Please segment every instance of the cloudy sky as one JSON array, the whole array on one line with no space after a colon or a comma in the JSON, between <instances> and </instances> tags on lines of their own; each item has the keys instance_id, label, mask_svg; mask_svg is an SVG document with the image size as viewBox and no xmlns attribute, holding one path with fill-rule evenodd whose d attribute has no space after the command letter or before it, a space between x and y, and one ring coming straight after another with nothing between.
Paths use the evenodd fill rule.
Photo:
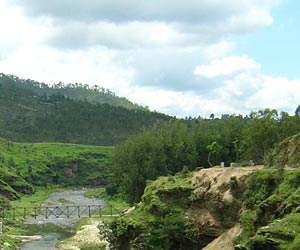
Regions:
<instances>
[{"instance_id":1,"label":"cloudy sky","mask_svg":"<svg viewBox=\"0 0 300 250\"><path fill-rule=\"evenodd\" d=\"M0 72L47 83L66 82L80 82L85 84L102 86L137 103L149 106L150 109L181 117L190 116L208 116L212 113L218 115L226 113L233 114L247 114L252 111L268 107L286 111L292 113L300 103L300 31L299 0L293 0L65 0L0 0Z\"/></svg>"}]
</instances>

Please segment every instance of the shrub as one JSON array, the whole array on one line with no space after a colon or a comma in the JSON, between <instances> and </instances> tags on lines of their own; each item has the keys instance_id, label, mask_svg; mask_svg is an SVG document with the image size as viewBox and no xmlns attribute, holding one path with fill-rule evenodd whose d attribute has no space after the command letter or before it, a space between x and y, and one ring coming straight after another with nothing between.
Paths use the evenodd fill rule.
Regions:
<instances>
[{"instance_id":1,"label":"shrub","mask_svg":"<svg viewBox=\"0 0 300 250\"><path fill-rule=\"evenodd\" d=\"M267 238L267 237L259 235L257 235L249 240L248 245L249 249L252 250L275 250L279 249L278 247L278 243Z\"/></svg>"}]
</instances>

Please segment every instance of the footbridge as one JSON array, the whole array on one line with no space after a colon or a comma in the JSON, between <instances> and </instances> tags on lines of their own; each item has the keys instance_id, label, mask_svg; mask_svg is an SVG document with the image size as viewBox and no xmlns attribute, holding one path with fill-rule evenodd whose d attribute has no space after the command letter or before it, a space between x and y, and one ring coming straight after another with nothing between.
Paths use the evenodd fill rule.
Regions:
<instances>
[{"instance_id":1,"label":"footbridge","mask_svg":"<svg viewBox=\"0 0 300 250\"><path fill-rule=\"evenodd\" d=\"M51 206L29 207L0 207L0 219L13 219L20 218L27 219L32 218L36 219L73 218L96 217L115 217L122 216L123 212L114 208L114 207L108 204L109 205L67 205Z\"/></svg>"}]
</instances>

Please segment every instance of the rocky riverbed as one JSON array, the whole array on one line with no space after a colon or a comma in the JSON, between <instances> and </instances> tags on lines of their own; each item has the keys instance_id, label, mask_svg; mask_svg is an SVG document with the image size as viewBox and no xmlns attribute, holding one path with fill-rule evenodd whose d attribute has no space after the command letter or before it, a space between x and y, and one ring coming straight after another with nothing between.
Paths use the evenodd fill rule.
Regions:
<instances>
[{"instance_id":1,"label":"rocky riverbed","mask_svg":"<svg viewBox=\"0 0 300 250\"><path fill-rule=\"evenodd\" d=\"M35 219L31 218L26 220L25 224L28 225L29 231L30 233L34 234L33 240L23 243L20 247L21 250L53 250L58 249L56 246L58 242L64 238L71 236L71 233L75 231L75 226L81 218L77 216L71 216L67 218L63 216L59 218L55 216L50 216L46 219L42 214ZM104 206L105 202L99 199L93 198L88 198L84 196L85 190L70 190L66 191L61 191L55 192L44 202L43 206L75 206L97 205ZM60 249L81 249L74 246L87 243L90 244L95 243L100 244L101 240L99 237L99 232L98 225L102 221L94 219L93 221L88 221L92 224L83 227L75 234L71 240L68 240L68 244L62 244ZM71 243L74 239L74 244Z\"/></svg>"}]
</instances>

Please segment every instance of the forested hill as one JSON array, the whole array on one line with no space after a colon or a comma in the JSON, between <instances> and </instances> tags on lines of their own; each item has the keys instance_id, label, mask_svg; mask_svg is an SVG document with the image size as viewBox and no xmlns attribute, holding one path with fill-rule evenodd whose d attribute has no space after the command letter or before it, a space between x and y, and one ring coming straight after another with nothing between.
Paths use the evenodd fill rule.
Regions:
<instances>
[{"instance_id":1,"label":"forested hill","mask_svg":"<svg viewBox=\"0 0 300 250\"><path fill-rule=\"evenodd\" d=\"M38 95L45 95L47 96L56 94L60 94L75 100L87 101L93 104L107 104L118 107L123 107L128 109L141 110L147 110L147 108L133 103L127 99L123 97L119 97L109 90L99 86L95 85L92 87L86 84L77 83L65 84L61 82L57 84L50 85L32 80L28 79L21 79L16 76L12 75L6 75L0 72L0 84L3 86L12 85L21 89L30 90L34 92Z\"/></svg>"},{"instance_id":2,"label":"forested hill","mask_svg":"<svg viewBox=\"0 0 300 250\"><path fill-rule=\"evenodd\" d=\"M137 133L144 127L149 127L159 121L172 119L168 116L140 108L130 109L123 107L97 103L92 103L86 100L73 99L60 93L53 93L42 90L52 88L46 87L42 84L31 81L20 80L15 77L2 74L0 78L0 136L14 141L25 142L60 142L77 143L99 145L113 145L122 141L130 135ZM76 93L76 87L74 87L74 93ZM82 86L77 89L82 90Z\"/></svg>"}]
</instances>

